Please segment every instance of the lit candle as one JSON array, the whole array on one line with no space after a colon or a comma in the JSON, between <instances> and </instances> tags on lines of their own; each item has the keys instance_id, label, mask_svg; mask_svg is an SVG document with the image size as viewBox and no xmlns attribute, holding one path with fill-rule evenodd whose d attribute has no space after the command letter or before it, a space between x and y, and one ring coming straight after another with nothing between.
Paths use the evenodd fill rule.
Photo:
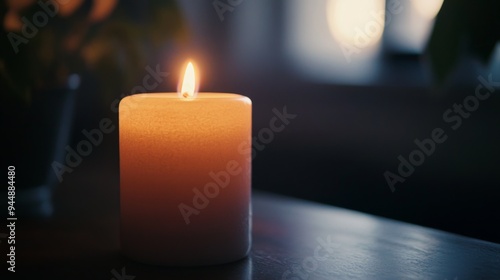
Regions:
<instances>
[{"instance_id":1,"label":"lit candle","mask_svg":"<svg viewBox=\"0 0 500 280\"><path fill-rule=\"evenodd\" d=\"M181 89L178 93L156 93L132 95L123 99L119 106L121 241L122 252L129 257L145 263L179 266L220 264L241 259L248 254L250 247L251 212L250 206L251 154L251 99L241 95L224 93L198 93L193 65L189 63L186 69Z\"/></svg>"}]
</instances>

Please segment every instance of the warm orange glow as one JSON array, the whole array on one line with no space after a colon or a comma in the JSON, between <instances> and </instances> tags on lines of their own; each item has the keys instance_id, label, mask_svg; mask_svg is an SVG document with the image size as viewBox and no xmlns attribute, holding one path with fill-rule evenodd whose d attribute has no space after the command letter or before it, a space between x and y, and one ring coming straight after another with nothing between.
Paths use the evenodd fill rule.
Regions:
<instances>
[{"instance_id":1,"label":"warm orange glow","mask_svg":"<svg viewBox=\"0 0 500 280\"><path fill-rule=\"evenodd\" d=\"M93 1L92 5L92 9L89 16L91 22L98 22L103 20L107 18L113 11L117 5L118 4L118 0L100 0L98 1Z\"/></svg>"},{"instance_id":2,"label":"warm orange glow","mask_svg":"<svg viewBox=\"0 0 500 280\"><path fill-rule=\"evenodd\" d=\"M198 92L197 84L194 66L190 61L187 65L182 81L181 89L178 93L180 98L191 99L195 98Z\"/></svg>"}]
</instances>

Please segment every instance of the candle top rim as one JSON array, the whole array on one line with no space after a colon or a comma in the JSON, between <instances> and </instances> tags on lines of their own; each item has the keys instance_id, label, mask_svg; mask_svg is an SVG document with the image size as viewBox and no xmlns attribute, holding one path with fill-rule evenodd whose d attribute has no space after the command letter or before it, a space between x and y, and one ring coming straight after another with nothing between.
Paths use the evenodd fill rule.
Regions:
<instances>
[{"instance_id":1,"label":"candle top rim","mask_svg":"<svg viewBox=\"0 0 500 280\"><path fill-rule=\"evenodd\" d=\"M234 93L229 93L207 92L199 92L197 96L190 101L208 99L245 99L251 102L249 98L243 95ZM171 99L176 99L183 100L183 98L180 98L177 92L156 92L152 93L139 93L130 95L124 98L131 97L148 98Z\"/></svg>"}]
</instances>

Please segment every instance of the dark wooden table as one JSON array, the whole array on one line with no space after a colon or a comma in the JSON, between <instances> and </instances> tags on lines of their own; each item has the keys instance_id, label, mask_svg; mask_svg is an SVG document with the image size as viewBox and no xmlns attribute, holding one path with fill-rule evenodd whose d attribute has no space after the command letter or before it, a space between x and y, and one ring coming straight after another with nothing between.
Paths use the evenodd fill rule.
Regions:
<instances>
[{"instance_id":1,"label":"dark wooden table","mask_svg":"<svg viewBox=\"0 0 500 280\"><path fill-rule=\"evenodd\" d=\"M253 247L249 257L238 262L217 266L189 268L173 268L144 265L120 256L118 241L119 236L117 211L106 212L99 209L102 198L93 197L99 214L89 217L69 215L57 215L53 220L42 222L21 222L18 231L17 274L31 274L40 279L182 279L458 279L500 279L500 245L486 242L339 208L254 191L253 200ZM74 206L83 211L92 209L92 204L78 206ZM85 201L85 195L79 199Z\"/></svg>"}]
</instances>

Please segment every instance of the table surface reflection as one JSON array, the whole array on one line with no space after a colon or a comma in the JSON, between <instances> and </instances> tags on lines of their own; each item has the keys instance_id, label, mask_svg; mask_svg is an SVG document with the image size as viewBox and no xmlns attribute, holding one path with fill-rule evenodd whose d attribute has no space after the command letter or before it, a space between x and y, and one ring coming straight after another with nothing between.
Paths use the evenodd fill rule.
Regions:
<instances>
[{"instance_id":1,"label":"table surface reflection","mask_svg":"<svg viewBox=\"0 0 500 280\"><path fill-rule=\"evenodd\" d=\"M85 219L73 219L69 216L61 216L45 222L24 222L19 230L17 270L21 274L32 274L44 279L200 279L435 279L500 279L500 245L339 208L260 192L253 192L253 246L249 258L225 265L189 268L158 267L138 263L119 255L119 238L117 212L106 213Z\"/></svg>"}]
</instances>

